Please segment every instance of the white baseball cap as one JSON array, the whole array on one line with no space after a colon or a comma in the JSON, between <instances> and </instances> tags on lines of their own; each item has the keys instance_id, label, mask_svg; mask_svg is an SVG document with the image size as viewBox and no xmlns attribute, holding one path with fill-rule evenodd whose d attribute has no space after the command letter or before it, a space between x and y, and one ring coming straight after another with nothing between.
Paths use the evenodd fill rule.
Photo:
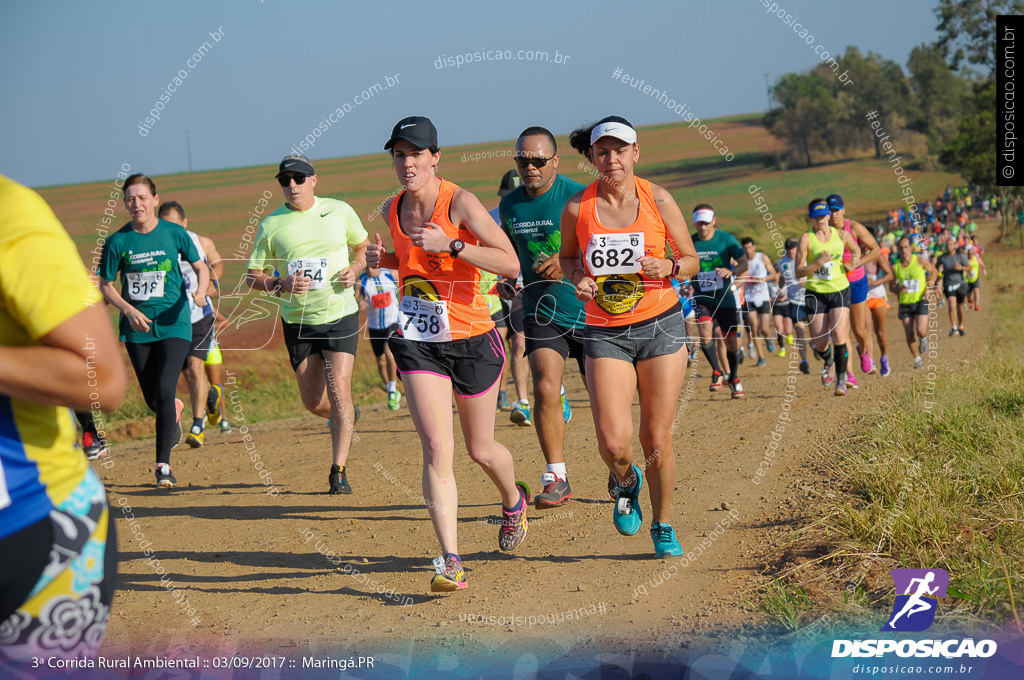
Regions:
<instances>
[{"instance_id":1,"label":"white baseball cap","mask_svg":"<svg viewBox=\"0 0 1024 680\"><path fill-rule=\"evenodd\" d=\"M610 136L630 144L637 142L637 135L635 129L628 125L614 121L610 121L598 125L593 128L590 141L592 146L599 138L606 136Z\"/></svg>"}]
</instances>

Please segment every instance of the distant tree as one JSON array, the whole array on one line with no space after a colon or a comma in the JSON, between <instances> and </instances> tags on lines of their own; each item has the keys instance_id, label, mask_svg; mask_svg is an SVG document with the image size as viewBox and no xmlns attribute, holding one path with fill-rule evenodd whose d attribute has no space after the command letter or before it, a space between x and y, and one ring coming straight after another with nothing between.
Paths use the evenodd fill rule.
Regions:
<instances>
[{"instance_id":1,"label":"distant tree","mask_svg":"<svg viewBox=\"0 0 1024 680\"><path fill-rule=\"evenodd\" d=\"M910 113L909 128L926 135L930 152L937 154L941 152L954 136L961 121L970 113L973 98L970 82L953 71L942 55L942 50L936 45L924 45L913 48L907 64L911 77L910 82L913 98L913 107Z\"/></svg>"},{"instance_id":2,"label":"distant tree","mask_svg":"<svg viewBox=\"0 0 1024 680\"><path fill-rule=\"evenodd\" d=\"M849 90L849 104L840 110L836 123L844 128L843 138L851 145L856 139L873 146L877 158L883 154L882 141L873 133L864 116L876 110L883 128L892 133L900 131L911 116L913 105L910 83L899 64L872 52L864 57L856 47L850 46L842 57L838 58L841 71L848 72L854 83L853 88L844 88L837 82L833 87L837 92Z\"/></svg>"},{"instance_id":3,"label":"distant tree","mask_svg":"<svg viewBox=\"0 0 1024 680\"><path fill-rule=\"evenodd\" d=\"M786 141L792 150L809 166L813 164L813 154L830 150L829 133L835 108L835 97L825 80L818 73L796 74L790 73L779 78L772 89L773 98L783 106L767 117L766 124L771 134Z\"/></svg>"},{"instance_id":4,"label":"distant tree","mask_svg":"<svg viewBox=\"0 0 1024 680\"><path fill-rule=\"evenodd\" d=\"M1024 14L1024 0L940 0L935 12L939 20L937 30L941 35L936 44L954 71L965 68L964 61L981 66L990 73L995 66L996 20L997 15Z\"/></svg>"}]
</instances>

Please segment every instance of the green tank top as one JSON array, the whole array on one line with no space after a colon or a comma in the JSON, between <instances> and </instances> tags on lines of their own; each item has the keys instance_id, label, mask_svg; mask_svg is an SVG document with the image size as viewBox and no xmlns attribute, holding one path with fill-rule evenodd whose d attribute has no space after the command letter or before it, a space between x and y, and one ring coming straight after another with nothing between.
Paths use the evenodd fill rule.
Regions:
<instances>
[{"instance_id":1,"label":"green tank top","mask_svg":"<svg viewBox=\"0 0 1024 680\"><path fill-rule=\"evenodd\" d=\"M967 283L975 283L978 281L980 274L980 268L976 257L972 256L968 262L968 267L966 279Z\"/></svg>"},{"instance_id":2,"label":"green tank top","mask_svg":"<svg viewBox=\"0 0 1024 680\"><path fill-rule=\"evenodd\" d=\"M831 259L808 276L805 286L807 290L819 293L830 293L842 291L850 286L842 262L842 258L845 246L839 233L835 228L830 227L831 236L828 242L822 243L815 234L813 229L809 230L809 246L807 258L808 263L814 262L822 252L827 252Z\"/></svg>"},{"instance_id":3,"label":"green tank top","mask_svg":"<svg viewBox=\"0 0 1024 680\"><path fill-rule=\"evenodd\" d=\"M479 282L480 289L483 296L488 307L488 312L492 317L496 314L500 312L502 308L500 296L496 293L497 275L492 273L481 270Z\"/></svg>"},{"instance_id":4,"label":"green tank top","mask_svg":"<svg viewBox=\"0 0 1024 680\"><path fill-rule=\"evenodd\" d=\"M905 290L899 294L899 304L916 304L922 299L926 291L927 281L926 271L918 259L917 255L913 255L910 265L904 266L899 259L893 266L895 277L898 283L903 285Z\"/></svg>"}]
</instances>

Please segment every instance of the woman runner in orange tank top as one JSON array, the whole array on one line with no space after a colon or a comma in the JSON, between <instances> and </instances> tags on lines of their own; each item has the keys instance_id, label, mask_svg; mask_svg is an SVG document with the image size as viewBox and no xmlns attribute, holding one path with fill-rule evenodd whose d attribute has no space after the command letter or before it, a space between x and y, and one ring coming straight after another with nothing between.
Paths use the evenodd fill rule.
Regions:
<instances>
[{"instance_id":1,"label":"woman runner in orange tank top","mask_svg":"<svg viewBox=\"0 0 1024 680\"><path fill-rule=\"evenodd\" d=\"M424 461L424 498L444 556L435 559L431 590L440 593L467 588L457 542L458 495L454 475L454 444L451 412L453 389L456 395L460 422L470 457L481 466L502 495L502 521L499 531L499 548L506 553L515 549L526 535L528 490L516 484L511 453L493 437L499 377L504 363L504 349L479 290L479 268L511 279L519 275L519 262L510 242L477 198L471 193L435 175L440 156L436 130L428 118L415 116L398 121L384 149L391 151L395 173L405 189L385 207L396 252L386 252L379 232L367 250L367 266L398 269L400 276L399 333L388 340L403 382L412 420L420 436Z\"/></svg>"},{"instance_id":2,"label":"woman runner in orange tank top","mask_svg":"<svg viewBox=\"0 0 1024 680\"><path fill-rule=\"evenodd\" d=\"M563 272L577 288L577 296L586 303L587 323L584 334L587 380L600 453L611 473L608 490L617 498L612 520L621 535L635 535L643 524L639 496L645 476L649 486L653 516L651 532L656 557L683 554L671 524L671 498L676 479L672 439L672 422L687 366L685 321L670 278L684 280L699 269L699 262L681 212L669 192L632 174L640 153L635 131L625 118L611 117L572 132L570 143L597 167L598 180L568 201L562 214L560 262ZM635 391L640 394L640 442L646 458L640 468L632 463L633 430L631 406Z\"/></svg>"}]
</instances>

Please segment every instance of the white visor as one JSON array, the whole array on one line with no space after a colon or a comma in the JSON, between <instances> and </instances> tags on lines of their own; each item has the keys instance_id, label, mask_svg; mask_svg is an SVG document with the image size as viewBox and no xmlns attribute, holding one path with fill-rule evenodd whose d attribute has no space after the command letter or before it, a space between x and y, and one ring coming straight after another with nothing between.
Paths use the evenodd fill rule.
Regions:
<instances>
[{"instance_id":1,"label":"white visor","mask_svg":"<svg viewBox=\"0 0 1024 680\"><path fill-rule=\"evenodd\" d=\"M713 210L709 209L701 209L693 212L692 219L693 223L699 222L710 223L713 221L715 214Z\"/></svg>"},{"instance_id":2,"label":"white visor","mask_svg":"<svg viewBox=\"0 0 1024 680\"><path fill-rule=\"evenodd\" d=\"M592 131L590 142L592 146L600 138L606 136L610 136L630 144L637 142L636 130L631 127L622 123L616 122L607 122L596 126Z\"/></svg>"}]
</instances>

